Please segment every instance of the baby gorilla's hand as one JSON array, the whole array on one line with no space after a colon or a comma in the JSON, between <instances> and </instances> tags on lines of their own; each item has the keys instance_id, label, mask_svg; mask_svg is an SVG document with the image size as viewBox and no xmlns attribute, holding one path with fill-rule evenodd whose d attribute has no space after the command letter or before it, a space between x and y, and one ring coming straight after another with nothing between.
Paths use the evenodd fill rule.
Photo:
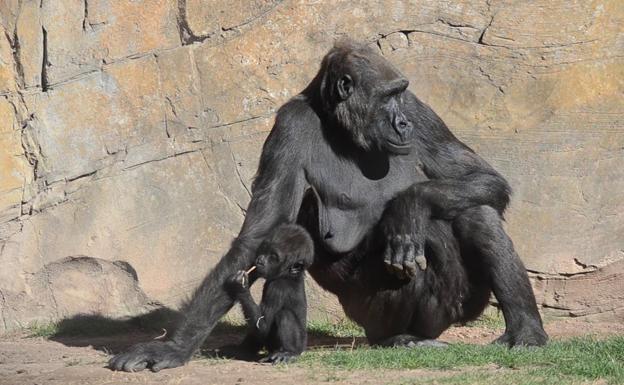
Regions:
<instances>
[{"instance_id":1,"label":"baby gorilla's hand","mask_svg":"<svg viewBox=\"0 0 624 385\"><path fill-rule=\"evenodd\" d=\"M245 270L240 270L230 276L226 281L226 287L231 294L236 295L243 293L249 290L248 283L249 285L249 277Z\"/></svg>"}]
</instances>

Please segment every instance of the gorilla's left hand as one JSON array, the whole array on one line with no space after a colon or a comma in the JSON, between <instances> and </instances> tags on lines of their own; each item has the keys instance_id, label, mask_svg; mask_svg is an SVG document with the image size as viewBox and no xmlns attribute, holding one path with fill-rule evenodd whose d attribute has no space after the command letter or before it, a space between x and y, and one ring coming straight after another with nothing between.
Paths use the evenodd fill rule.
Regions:
<instances>
[{"instance_id":1,"label":"gorilla's left hand","mask_svg":"<svg viewBox=\"0 0 624 385\"><path fill-rule=\"evenodd\" d=\"M417 272L417 267L424 271L427 267L427 261L424 254L425 244L425 233L424 229L425 221L428 211L420 209L417 206L422 204L414 188L410 188L389 202L381 220L381 226L385 239L384 262L388 271L402 279L414 277ZM414 212L420 214L415 216Z\"/></svg>"},{"instance_id":2,"label":"gorilla's left hand","mask_svg":"<svg viewBox=\"0 0 624 385\"><path fill-rule=\"evenodd\" d=\"M133 346L130 350L116 355L109 360L108 367L113 370L131 372L135 372L140 371L146 368L150 368L153 372L157 372L163 369L176 367L184 365L190 357L186 350L177 345L172 341L153 341L145 343L141 343Z\"/></svg>"}]
</instances>

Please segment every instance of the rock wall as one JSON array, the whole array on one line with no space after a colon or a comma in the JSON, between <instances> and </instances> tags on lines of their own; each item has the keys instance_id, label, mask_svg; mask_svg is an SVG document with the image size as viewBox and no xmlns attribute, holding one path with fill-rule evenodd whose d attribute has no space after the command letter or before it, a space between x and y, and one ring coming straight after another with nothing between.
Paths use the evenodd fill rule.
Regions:
<instances>
[{"instance_id":1,"label":"rock wall","mask_svg":"<svg viewBox=\"0 0 624 385\"><path fill-rule=\"evenodd\" d=\"M413 1L177 0L4 0L0 1L0 221L0 330L88 311L115 317L139 312L156 302L176 306L222 255L242 223L261 146L271 126L276 109L305 86L317 70L320 59L336 38L346 35L369 42L408 76L411 90L433 107L461 139L483 155L509 179L516 192L507 219L509 232L534 279L536 293L545 310L560 315L624 319L624 86L624 3L620 0L539 0ZM313 287L311 303L320 311L339 312L333 298Z\"/></svg>"}]
</instances>

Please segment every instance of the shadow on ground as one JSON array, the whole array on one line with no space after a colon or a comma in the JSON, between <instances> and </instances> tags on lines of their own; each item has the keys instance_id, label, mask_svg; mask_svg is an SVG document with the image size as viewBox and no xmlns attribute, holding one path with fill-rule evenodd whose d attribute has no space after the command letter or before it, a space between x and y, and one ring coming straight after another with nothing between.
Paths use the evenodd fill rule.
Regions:
<instances>
[{"instance_id":1,"label":"shadow on ground","mask_svg":"<svg viewBox=\"0 0 624 385\"><path fill-rule=\"evenodd\" d=\"M171 334L180 316L179 312L163 307L139 316L123 319L114 319L98 315L78 315L58 322L53 333L49 339L70 347L91 347L109 354L116 354L139 342L147 342L167 334L161 339L166 340L167 336ZM227 358L248 361L258 360L258 356L248 354L238 348L248 330L245 325L222 321L217 324L210 335L200 349L199 354L207 358ZM329 333L315 330L308 333L308 349L318 349L326 347L349 347L358 346L366 343L366 339L362 337L338 337Z\"/></svg>"}]
</instances>

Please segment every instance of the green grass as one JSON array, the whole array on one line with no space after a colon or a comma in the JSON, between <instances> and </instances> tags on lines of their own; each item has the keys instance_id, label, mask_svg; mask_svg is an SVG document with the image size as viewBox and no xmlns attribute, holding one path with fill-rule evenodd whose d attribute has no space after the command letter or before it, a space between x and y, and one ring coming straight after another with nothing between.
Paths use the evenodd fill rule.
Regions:
<instances>
[{"instance_id":1,"label":"green grass","mask_svg":"<svg viewBox=\"0 0 624 385\"><path fill-rule=\"evenodd\" d=\"M25 328L28 337L33 337L31 338L39 337L48 338L57 334L58 332L58 323L53 322L47 323L43 323L35 322Z\"/></svg>"},{"instance_id":2,"label":"green grass","mask_svg":"<svg viewBox=\"0 0 624 385\"><path fill-rule=\"evenodd\" d=\"M467 323L465 326L470 327L481 327L491 329L502 329L505 327L505 323L504 318L501 311L493 306L488 306L485 310L476 320Z\"/></svg>"},{"instance_id":3,"label":"green grass","mask_svg":"<svg viewBox=\"0 0 624 385\"><path fill-rule=\"evenodd\" d=\"M521 371L520 379L526 377L526 382L511 381L508 383L537 384L549 384L557 378L566 378L577 381L604 379L613 384L624 384L624 337L615 337L600 341L589 338L580 338L564 341L553 342L543 348L519 348L511 349L494 345L481 346L464 344L454 344L442 349L420 348L409 349L399 348L360 348L350 351L338 350L310 351L303 355L300 364L320 365L330 368L347 370L366 369L418 369L451 370L460 368L493 366L510 370L501 372L498 376L517 377ZM483 376L494 376L498 374L485 370L458 374L457 382L449 376L450 383L483 383L476 377ZM498 383L505 382L496 377ZM519 371L514 373L511 369Z\"/></svg>"},{"instance_id":4,"label":"green grass","mask_svg":"<svg viewBox=\"0 0 624 385\"><path fill-rule=\"evenodd\" d=\"M564 341L555 341L542 348L524 348L508 349L502 346L492 345L482 346L458 343L442 349L428 348L383 348L357 347L351 350L342 348L310 350L301 357L297 365L319 368L325 373L338 373L343 370L387 370L424 369L428 371L416 380L418 384L477 384L536 385L578 384L596 381L601 384L624 384L624 335L601 340L586 338L577 338ZM126 332L131 327L136 327L137 323L117 322L95 317L83 319L66 320L56 323L34 324L27 328L30 337L51 337L61 335L79 335L83 336L110 335ZM310 336L326 336L338 338L364 337L364 333L361 327L349 320L343 320L338 322L312 321L307 325ZM489 328L502 328L504 324L501 314L494 309L468 325ZM227 320L216 325L215 333L244 333L246 328L243 323ZM149 320L137 326L162 326ZM397 381L397 385L415 384L414 379L406 382ZM326 380L331 382L340 378L334 379L330 374Z\"/></svg>"},{"instance_id":5,"label":"green grass","mask_svg":"<svg viewBox=\"0 0 624 385\"><path fill-rule=\"evenodd\" d=\"M430 375L425 375L419 378L417 382L413 380L405 381L400 381L392 385L429 385L474 385L493 384L516 385L576 385L587 384L588 380L573 376L559 374L543 373L536 370L519 370L493 369L471 368L471 370L463 371L458 374ZM590 379L589 383L594 383Z\"/></svg>"},{"instance_id":6,"label":"green grass","mask_svg":"<svg viewBox=\"0 0 624 385\"><path fill-rule=\"evenodd\" d=\"M365 337L364 330L354 322L348 319L342 319L337 321L326 321L312 320L308 322L307 330L310 335L327 336L339 338L352 337ZM492 329L503 329L505 326L505 322L501 312L496 307L489 306L479 318L466 324L465 327L476 327Z\"/></svg>"},{"instance_id":7,"label":"green grass","mask_svg":"<svg viewBox=\"0 0 624 385\"><path fill-rule=\"evenodd\" d=\"M337 322L319 321L312 320L308 322L307 329L309 334L313 336L327 336L339 338L354 337L365 337L364 331L361 327L352 321L347 319L343 319Z\"/></svg>"}]
</instances>

